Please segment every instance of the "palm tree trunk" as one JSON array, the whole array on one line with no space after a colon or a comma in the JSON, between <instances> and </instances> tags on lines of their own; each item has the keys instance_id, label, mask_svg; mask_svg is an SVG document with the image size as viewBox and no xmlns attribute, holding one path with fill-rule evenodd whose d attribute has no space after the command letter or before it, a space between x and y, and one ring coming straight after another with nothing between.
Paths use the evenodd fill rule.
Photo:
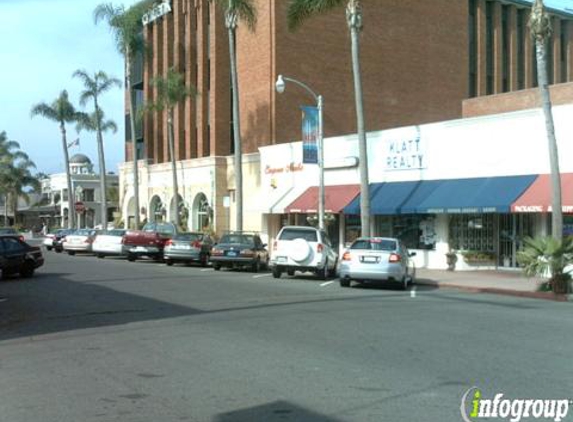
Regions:
<instances>
[{"instance_id":1,"label":"palm tree trunk","mask_svg":"<svg viewBox=\"0 0 573 422\"><path fill-rule=\"evenodd\" d=\"M551 174L552 198L552 237L557 240L561 240L563 236L563 223L562 206L561 185L559 163L557 141L556 141L551 101L548 84L546 56L546 42L536 39L536 48L538 79L542 102L542 106L545 117L545 121L547 136L549 153Z\"/></svg>"},{"instance_id":2,"label":"palm tree trunk","mask_svg":"<svg viewBox=\"0 0 573 422\"><path fill-rule=\"evenodd\" d=\"M134 221L136 230L140 228L140 212L139 189L139 180L137 156L137 149L136 134L135 121L134 90L132 89L131 76L131 61L129 58L129 50L126 54L126 80L127 88L129 91L129 104L130 120L133 166L133 177L134 199L135 210Z\"/></svg>"},{"instance_id":3,"label":"palm tree trunk","mask_svg":"<svg viewBox=\"0 0 573 422\"><path fill-rule=\"evenodd\" d=\"M6 226L10 225L8 223L8 210L9 196L7 192L4 196L4 205L5 203L4 210L4 225Z\"/></svg>"},{"instance_id":4,"label":"palm tree trunk","mask_svg":"<svg viewBox=\"0 0 573 422\"><path fill-rule=\"evenodd\" d=\"M76 217L74 205L74 193L72 190L72 184L69 163L69 156L67 142L65 125L61 122L60 127L62 138L62 142L64 153L65 168L66 174L66 178L68 193L68 229L76 228Z\"/></svg>"},{"instance_id":5,"label":"palm tree trunk","mask_svg":"<svg viewBox=\"0 0 573 422\"><path fill-rule=\"evenodd\" d=\"M175 204L174 220L172 221L179 229L180 221L179 211L180 209L180 204L178 190L177 169L176 164L176 160L174 148L174 139L173 116L173 109L168 109L168 134L169 150L171 159L172 175L172 179Z\"/></svg>"},{"instance_id":6,"label":"palm tree trunk","mask_svg":"<svg viewBox=\"0 0 573 422\"><path fill-rule=\"evenodd\" d=\"M100 175L100 180L101 202L100 206L101 218L101 225L103 230L107 230L107 194L106 171L103 139L99 116L100 111L98 105L97 98L98 97L94 98L96 117L97 140L98 146L98 156Z\"/></svg>"},{"instance_id":7,"label":"palm tree trunk","mask_svg":"<svg viewBox=\"0 0 573 422\"><path fill-rule=\"evenodd\" d=\"M234 142L234 160L236 191L235 195L236 203L236 230L242 231L243 227L243 194L242 171L242 148L240 134L239 96L238 89L238 82L236 61L235 40L235 32L233 26L228 24L229 47L230 55L231 76L233 96L233 120ZM236 20L236 16L227 16L227 20L234 19Z\"/></svg>"},{"instance_id":8,"label":"palm tree trunk","mask_svg":"<svg viewBox=\"0 0 573 422\"><path fill-rule=\"evenodd\" d=\"M353 69L355 97L357 120L358 143L359 155L360 185L361 197L360 195L361 236L370 236L370 207L369 184L368 166L367 143L364 120L363 97L361 77L359 32L362 25L361 21L362 17L358 2L354 0L350 0L347 9L347 15L351 38L352 63Z\"/></svg>"}]
</instances>

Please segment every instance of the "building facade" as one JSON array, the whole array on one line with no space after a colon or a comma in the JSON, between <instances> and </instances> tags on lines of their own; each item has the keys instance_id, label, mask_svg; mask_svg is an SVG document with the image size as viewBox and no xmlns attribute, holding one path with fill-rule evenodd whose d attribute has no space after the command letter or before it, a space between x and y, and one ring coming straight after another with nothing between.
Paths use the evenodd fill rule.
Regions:
<instances>
[{"instance_id":1,"label":"building facade","mask_svg":"<svg viewBox=\"0 0 573 422\"><path fill-rule=\"evenodd\" d=\"M366 127L371 132L403 127L421 127L432 122L518 111L536 107L534 50L526 23L531 3L523 0L449 0L384 2L363 0L364 29L361 35L361 57ZM328 138L351 136L356 130L349 37L343 8L324 16L313 18L296 32L289 32L286 19L287 2L278 0L257 0L258 20L253 33L239 23L236 39L244 171L244 228L272 233L285 221L304 223L295 212L279 218L267 206L270 198L282 206L312 180L318 180L299 170L297 160L275 165L263 159L263 152L273 148L280 152L301 138L300 105L312 105L314 99L292 83L282 95L275 92L275 81L280 74L302 81L324 97L324 135ZM144 25L144 35L153 53L138 64L134 84L138 106L156 99L150 78L166 74L171 67L183 73L187 84L195 86L200 93L177 107L175 114L175 149L181 194L185 208L181 213L189 229L209 229L219 233L234 226L234 201L233 144L228 36L222 12L207 0L172 0L157 19ZM126 163L120 167L121 208L124 221L129 222L138 211L142 220L167 219L175 210L170 175L166 117L164 113L146 114L135 135L139 168L141 210L133 208L132 137L128 132L126 143ZM555 0L550 3L555 36L550 49L550 80L558 86L563 105L570 100L567 82L573 80L573 16ZM278 199L276 188L267 193L268 175L278 177L281 168L284 176L295 180L305 174L299 184ZM381 156L369 138L371 158ZM336 184L349 185L359 183L348 175L347 182ZM345 220L345 227L356 224ZM370 166L379 167L375 160ZM445 159L441 165L450 166Z\"/></svg>"}]
</instances>

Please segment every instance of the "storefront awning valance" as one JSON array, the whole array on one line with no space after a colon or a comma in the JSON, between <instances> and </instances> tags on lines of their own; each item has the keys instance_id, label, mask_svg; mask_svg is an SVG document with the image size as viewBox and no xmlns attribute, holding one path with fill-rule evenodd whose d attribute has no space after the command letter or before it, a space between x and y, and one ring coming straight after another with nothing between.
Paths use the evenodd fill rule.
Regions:
<instances>
[{"instance_id":1,"label":"storefront awning valance","mask_svg":"<svg viewBox=\"0 0 573 422\"><path fill-rule=\"evenodd\" d=\"M325 186L325 212L336 213L340 213L360 192L360 185L337 185L335 186ZM292 213L316 213L318 206L318 187L310 187L301 195L285 208L285 212Z\"/></svg>"},{"instance_id":2,"label":"storefront awning valance","mask_svg":"<svg viewBox=\"0 0 573 422\"><path fill-rule=\"evenodd\" d=\"M375 215L411 214L418 213L472 213L509 212L511 205L536 179L536 175L512 176L460 179L393 182L370 185L371 213ZM360 214L360 198L358 197L344 209L344 213L349 214Z\"/></svg>"},{"instance_id":3,"label":"storefront awning valance","mask_svg":"<svg viewBox=\"0 0 573 422\"><path fill-rule=\"evenodd\" d=\"M536 213L551 212L552 193L551 178L549 174L538 175L537 178L528 188L511 206L511 211L519 213L535 212ZM573 213L573 173L562 173L561 178L562 204L563 213Z\"/></svg>"}]
</instances>

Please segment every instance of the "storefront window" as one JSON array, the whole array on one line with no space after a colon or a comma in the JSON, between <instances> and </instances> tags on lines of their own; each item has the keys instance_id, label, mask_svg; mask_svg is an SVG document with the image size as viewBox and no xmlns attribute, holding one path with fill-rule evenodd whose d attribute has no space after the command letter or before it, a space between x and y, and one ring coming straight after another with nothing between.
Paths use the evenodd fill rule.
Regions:
<instances>
[{"instance_id":1,"label":"storefront window","mask_svg":"<svg viewBox=\"0 0 573 422\"><path fill-rule=\"evenodd\" d=\"M434 249L436 241L435 219L433 215L404 215L400 216L394 216L392 220L392 236L399 239L410 249L422 249L429 250Z\"/></svg>"},{"instance_id":2,"label":"storefront window","mask_svg":"<svg viewBox=\"0 0 573 422\"><path fill-rule=\"evenodd\" d=\"M450 215L449 228L449 243L451 248L457 250L462 250L491 252L495 252L494 221L494 214L456 214Z\"/></svg>"}]
</instances>

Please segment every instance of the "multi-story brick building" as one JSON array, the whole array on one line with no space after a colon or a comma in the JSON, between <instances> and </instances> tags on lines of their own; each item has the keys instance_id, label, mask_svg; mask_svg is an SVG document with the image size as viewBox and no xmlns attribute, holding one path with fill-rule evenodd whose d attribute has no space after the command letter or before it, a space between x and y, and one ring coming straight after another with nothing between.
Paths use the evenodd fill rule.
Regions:
<instances>
[{"instance_id":1,"label":"multi-story brick building","mask_svg":"<svg viewBox=\"0 0 573 422\"><path fill-rule=\"evenodd\" d=\"M364 28L361 37L361 56L366 128L370 131L533 107L531 90L536 84L535 56L527 25L530 2L523 0L363 0ZM261 229L261 212L256 205L261 176L259 147L300 140L300 105L314 103L307 93L293 85L282 95L275 92L275 82L279 73L303 81L324 97L324 136L328 137L354 133L356 126L349 36L343 8L307 21L297 32L289 32L286 19L287 0L257 0L258 20L254 33L239 23L237 42L241 127L244 155L245 229ZM234 181L232 160L233 146L228 40L223 13L208 0L172 0L170 10L144 26L144 34L152 52L141 65L139 80L135 81L138 103L154 100L156 94L149 82L152 77L165 74L170 67L184 73L187 84L195 86L200 94L177 107L175 115L175 150L181 182L180 193L190 215L188 222L191 229L200 229L208 221L218 232L232 226ZM163 209L174 213L170 181L166 115L158 113L146 117L136 135L140 162L140 190L142 218L155 219ZM560 0L546 0L552 14L555 35L549 49L550 81L561 84L573 80L573 12L565 9ZM121 168L122 192L127 198L123 212L126 219L135 212L132 199L131 164ZM571 101L571 86L560 88L562 101ZM126 162L133 160L129 133L126 145Z\"/></svg>"}]
</instances>

